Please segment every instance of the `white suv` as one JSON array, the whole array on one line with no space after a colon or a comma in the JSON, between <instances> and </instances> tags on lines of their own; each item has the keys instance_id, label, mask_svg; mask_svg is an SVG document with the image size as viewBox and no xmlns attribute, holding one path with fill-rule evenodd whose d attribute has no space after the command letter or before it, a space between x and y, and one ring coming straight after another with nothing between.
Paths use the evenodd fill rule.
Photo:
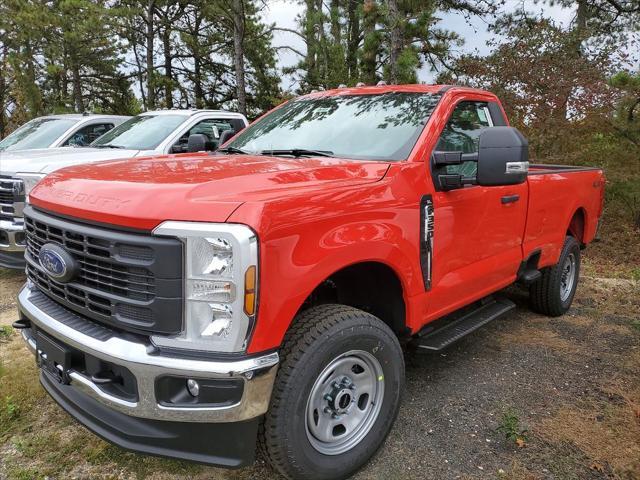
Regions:
<instances>
[{"instance_id":1,"label":"white suv","mask_svg":"<svg viewBox=\"0 0 640 480\"><path fill-rule=\"evenodd\" d=\"M89 147L77 148L66 147L12 152L0 152L0 267L22 269L25 265L24 257L25 242L23 210L29 191L46 175L63 167L99 161L194 151L213 151L222 143L248 125L248 121L242 114L215 110L159 110L143 113L126 121L95 140Z\"/></svg>"},{"instance_id":2,"label":"white suv","mask_svg":"<svg viewBox=\"0 0 640 480\"><path fill-rule=\"evenodd\" d=\"M39 117L28 122L0 141L0 152L7 151L27 150L71 146L87 146L105 133L127 120L131 116L123 116L92 114L67 114L65 115L54 115Z\"/></svg>"}]
</instances>

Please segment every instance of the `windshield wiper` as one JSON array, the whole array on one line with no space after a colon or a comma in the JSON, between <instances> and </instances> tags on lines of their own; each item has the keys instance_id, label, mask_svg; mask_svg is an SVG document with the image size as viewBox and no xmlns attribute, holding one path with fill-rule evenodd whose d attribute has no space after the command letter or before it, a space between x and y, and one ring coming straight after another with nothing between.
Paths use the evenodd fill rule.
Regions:
<instances>
[{"instance_id":1,"label":"windshield wiper","mask_svg":"<svg viewBox=\"0 0 640 480\"><path fill-rule=\"evenodd\" d=\"M333 152L326 150L315 150L295 148L293 149L285 149L263 150L259 153L262 155L270 155L274 156L285 155L291 155L295 157L308 156L333 157Z\"/></svg>"},{"instance_id":2,"label":"windshield wiper","mask_svg":"<svg viewBox=\"0 0 640 480\"><path fill-rule=\"evenodd\" d=\"M242 149L236 147L230 146L216 150L219 152L230 153L242 154L247 155L251 155L252 153Z\"/></svg>"},{"instance_id":3,"label":"windshield wiper","mask_svg":"<svg viewBox=\"0 0 640 480\"><path fill-rule=\"evenodd\" d=\"M95 145L94 148L103 148L122 149L126 149L126 147L125 146L109 144L104 144L102 145Z\"/></svg>"}]
</instances>

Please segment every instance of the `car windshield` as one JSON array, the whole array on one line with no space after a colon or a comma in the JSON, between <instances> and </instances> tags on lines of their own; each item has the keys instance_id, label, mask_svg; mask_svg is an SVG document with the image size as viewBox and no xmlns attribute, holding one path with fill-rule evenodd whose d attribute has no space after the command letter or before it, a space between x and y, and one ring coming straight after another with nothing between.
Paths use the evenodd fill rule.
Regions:
<instances>
[{"instance_id":1,"label":"car windshield","mask_svg":"<svg viewBox=\"0 0 640 480\"><path fill-rule=\"evenodd\" d=\"M90 146L101 148L117 148L137 150L153 150L163 141L180 125L187 120L188 117L184 115L140 115L130 119L111 130L94 141Z\"/></svg>"},{"instance_id":2,"label":"car windshield","mask_svg":"<svg viewBox=\"0 0 640 480\"><path fill-rule=\"evenodd\" d=\"M78 120L66 118L38 118L28 122L5 138L0 143L0 151L47 148L51 146L61 135L75 124Z\"/></svg>"},{"instance_id":3,"label":"car windshield","mask_svg":"<svg viewBox=\"0 0 640 480\"><path fill-rule=\"evenodd\" d=\"M227 145L227 149L255 154L290 155L298 156L305 155L313 156L314 152L322 156L334 156L343 158L392 161L406 160L440 97L434 94L394 92L393 93L370 95L339 95L293 100L269 114L245 130Z\"/></svg>"}]
</instances>

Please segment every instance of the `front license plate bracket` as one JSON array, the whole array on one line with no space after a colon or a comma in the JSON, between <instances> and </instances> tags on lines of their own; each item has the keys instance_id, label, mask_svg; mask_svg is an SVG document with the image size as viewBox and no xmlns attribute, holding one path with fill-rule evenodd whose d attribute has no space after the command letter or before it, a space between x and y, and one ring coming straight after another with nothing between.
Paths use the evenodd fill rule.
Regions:
<instances>
[{"instance_id":1,"label":"front license plate bracket","mask_svg":"<svg viewBox=\"0 0 640 480\"><path fill-rule=\"evenodd\" d=\"M71 350L67 347L42 332L37 332L36 339L36 361L39 367L48 374L62 384L70 384L69 370L71 366Z\"/></svg>"}]
</instances>

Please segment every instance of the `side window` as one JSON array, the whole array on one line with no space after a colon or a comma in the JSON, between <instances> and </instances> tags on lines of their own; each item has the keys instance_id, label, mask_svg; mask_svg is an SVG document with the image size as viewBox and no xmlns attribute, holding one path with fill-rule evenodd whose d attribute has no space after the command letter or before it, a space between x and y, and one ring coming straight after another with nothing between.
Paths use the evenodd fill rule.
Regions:
<instances>
[{"instance_id":1,"label":"side window","mask_svg":"<svg viewBox=\"0 0 640 480\"><path fill-rule=\"evenodd\" d=\"M224 119L206 119L196 124L184 134L180 138L173 146L171 150L174 153L178 153L187 152L188 140L189 136L195 134L203 134L207 136L210 142L208 150L212 151L218 148L220 136L225 130L229 130L234 128L230 120Z\"/></svg>"},{"instance_id":2,"label":"side window","mask_svg":"<svg viewBox=\"0 0 640 480\"><path fill-rule=\"evenodd\" d=\"M464 101L457 105L444 129L435 150L441 151L470 153L474 153L478 151L479 136L485 128L492 127L493 123L487 103L483 102ZM477 162L465 162L460 165L451 165L446 167L447 174L459 174L470 177L475 176L477 171Z\"/></svg>"},{"instance_id":3,"label":"side window","mask_svg":"<svg viewBox=\"0 0 640 480\"><path fill-rule=\"evenodd\" d=\"M102 123L98 124L93 124L85 126L73 134L68 140L64 142L63 146L87 146L105 133L114 128L114 124L108 123Z\"/></svg>"}]
</instances>

